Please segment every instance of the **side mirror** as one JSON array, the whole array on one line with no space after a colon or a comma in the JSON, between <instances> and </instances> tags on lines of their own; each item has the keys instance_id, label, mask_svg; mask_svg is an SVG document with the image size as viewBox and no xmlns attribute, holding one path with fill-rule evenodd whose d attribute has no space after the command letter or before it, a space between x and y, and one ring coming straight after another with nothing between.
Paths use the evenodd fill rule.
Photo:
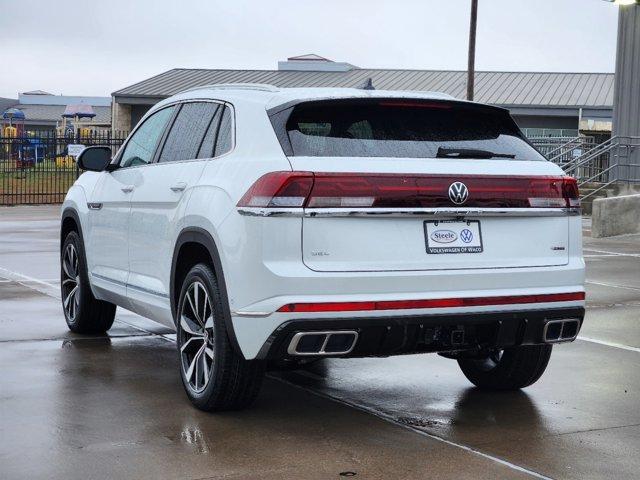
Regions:
<instances>
[{"instance_id":1,"label":"side mirror","mask_svg":"<svg viewBox=\"0 0 640 480\"><path fill-rule=\"evenodd\" d=\"M91 146L84 149L77 157L77 163L80 169L99 172L105 170L110 163L112 158L111 148L107 146Z\"/></svg>"}]
</instances>

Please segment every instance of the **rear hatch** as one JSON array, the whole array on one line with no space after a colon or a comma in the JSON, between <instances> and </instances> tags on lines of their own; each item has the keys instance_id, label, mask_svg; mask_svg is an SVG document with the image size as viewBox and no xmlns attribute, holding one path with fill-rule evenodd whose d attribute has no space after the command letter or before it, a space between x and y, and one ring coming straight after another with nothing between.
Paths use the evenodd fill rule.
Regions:
<instances>
[{"instance_id":1,"label":"rear hatch","mask_svg":"<svg viewBox=\"0 0 640 480\"><path fill-rule=\"evenodd\" d=\"M577 205L577 188L574 181L563 176L559 168L546 160L528 143L506 110L463 102L385 99L350 99L300 103L279 116L280 125L271 118L293 168L295 179L277 195L287 200L295 197L283 191L299 191L302 212L302 260L310 269L318 271L395 271L526 267L565 265L568 261L568 209Z\"/></svg>"}]
</instances>

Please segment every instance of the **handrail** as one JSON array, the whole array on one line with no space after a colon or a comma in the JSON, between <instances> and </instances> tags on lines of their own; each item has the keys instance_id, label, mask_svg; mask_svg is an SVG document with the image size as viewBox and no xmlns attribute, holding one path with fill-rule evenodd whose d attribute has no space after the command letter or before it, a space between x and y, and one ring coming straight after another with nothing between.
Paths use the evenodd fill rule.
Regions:
<instances>
[{"instance_id":1,"label":"handrail","mask_svg":"<svg viewBox=\"0 0 640 480\"><path fill-rule=\"evenodd\" d=\"M581 144L584 137L579 136L572 139L564 144L563 144L551 151L547 153L547 158L551 161L553 161L562 155L566 154L566 150L569 145L576 143ZM557 155L553 156L558 151L562 152Z\"/></svg>"},{"instance_id":2,"label":"handrail","mask_svg":"<svg viewBox=\"0 0 640 480\"><path fill-rule=\"evenodd\" d=\"M599 180L602 184L594 191L590 192L582 198L588 197L614 183L619 181L632 182L640 182L640 164L627 162L634 159L630 156L636 149L640 149L640 136L614 136L608 140L595 146L583 154L566 162L558 164L566 174L576 177L580 186ZM626 176L620 173L623 168L628 168Z\"/></svg>"},{"instance_id":3,"label":"handrail","mask_svg":"<svg viewBox=\"0 0 640 480\"><path fill-rule=\"evenodd\" d=\"M618 142L618 137L616 136L598 145L584 154L561 166L565 171L565 173L570 173L585 165L591 161L591 160L620 146ZM568 164L570 165L566 168L564 167Z\"/></svg>"}]
</instances>

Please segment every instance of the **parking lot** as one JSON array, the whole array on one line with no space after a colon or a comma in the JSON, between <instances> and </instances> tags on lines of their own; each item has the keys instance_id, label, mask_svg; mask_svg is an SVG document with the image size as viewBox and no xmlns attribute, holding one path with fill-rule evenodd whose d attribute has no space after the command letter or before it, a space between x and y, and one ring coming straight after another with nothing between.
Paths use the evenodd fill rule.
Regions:
<instances>
[{"instance_id":1,"label":"parking lot","mask_svg":"<svg viewBox=\"0 0 640 480\"><path fill-rule=\"evenodd\" d=\"M270 374L254 407L247 411L210 415L193 408L182 391L172 331L121 309L109 336L87 337L68 333L59 303L58 206L0 208L0 479L143 478L274 478L452 478L639 478L640 462L640 234L604 239L590 239L589 219L584 220L587 269L587 317L578 341L555 347L548 370L539 382L522 392L486 393L473 389L453 361L434 355L414 355L384 359L327 360L303 371Z\"/></svg>"}]
</instances>

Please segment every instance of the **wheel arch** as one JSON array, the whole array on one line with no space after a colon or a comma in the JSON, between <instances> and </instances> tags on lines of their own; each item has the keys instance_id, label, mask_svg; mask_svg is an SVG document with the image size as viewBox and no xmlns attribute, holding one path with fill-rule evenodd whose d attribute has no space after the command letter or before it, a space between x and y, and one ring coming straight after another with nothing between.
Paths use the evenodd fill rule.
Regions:
<instances>
[{"instance_id":1,"label":"wheel arch","mask_svg":"<svg viewBox=\"0 0 640 480\"><path fill-rule=\"evenodd\" d=\"M61 215L60 242L60 254L62 259L62 249L66 237L70 231L76 231L78 235L81 248L86 262L88 278L92 294L97 298L102 299L96 293L91 282L91 276L89 266L89 262L88 253L84 242L84 238L80 216L76 208L70 206L64 208Z\"/></svg>"},{"instance_id":2,"label":"wheel arch","mask_svg":"<svg viewBox=\"0 0 640 480\"><path fill-rule=\"evenodd\" d=\"M170 303L172 315L175 323L177 312L178 296L180 292L180 285L178 281L178 277L187 273L189 269L180 266L179 261L185 257L190 258L200 259L202 252L206 252L214 271L223 305L225 327L231 344L235 351L244 358L243 354L236 337L231 318L230 307L222 264L217 246L211 234L204 229L197 227L187 227L180 232L175 245L172 258L170 280Z\"/></svg>"},{"instance_id":3,"label":"wheel arch","mask_svg":"<svg viewBox=\"0 0 640 480\"><path fill-rule=\"evenodd\" d=\"M76 210L71 207L68 207L63 210L61 217L60 240L60 248L61 250L66 237L70 231L76 231L79 235L83 250L86 256L86 250L84 247L84 238L80 218Z\"/></svg>"}]
</instances>

